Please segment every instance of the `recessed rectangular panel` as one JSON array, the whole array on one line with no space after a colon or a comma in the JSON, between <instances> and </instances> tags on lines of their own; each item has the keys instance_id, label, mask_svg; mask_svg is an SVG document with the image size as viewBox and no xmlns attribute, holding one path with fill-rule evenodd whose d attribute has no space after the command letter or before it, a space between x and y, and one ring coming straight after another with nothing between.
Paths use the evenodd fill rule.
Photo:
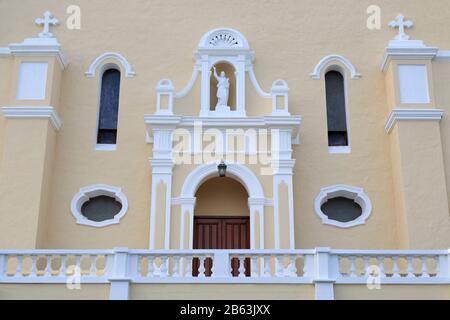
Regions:
<instances>
[{"instance_id":1,"label":"recessed rectangular panel","mask_svg":"<svg viewBox=\"0 0 450 320\"><path fill-rule=\"evenodd\" d=\"M18 81L17 91L16 96L17 100L45 100L47 78L48 62L22 62L20 66Z\"/></svg>"},{"instance_id":2,"label":"recessed rectangular panel","mask_svg":"<svg viewBox=\"0 0 450 320\"><path fill-rule=\"evenodd\" d=\"M400 98L400 102L406 104L423 104L430 103L428 80L427 70L426 65L398 65L399 80Z\"/></svg>"}]
</instances>

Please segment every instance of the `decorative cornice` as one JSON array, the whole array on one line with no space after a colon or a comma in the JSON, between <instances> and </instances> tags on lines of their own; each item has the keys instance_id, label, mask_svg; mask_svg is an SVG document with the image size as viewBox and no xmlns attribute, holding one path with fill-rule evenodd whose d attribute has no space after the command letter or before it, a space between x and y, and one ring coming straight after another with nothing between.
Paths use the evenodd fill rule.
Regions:
<instances>
[{"instance_id":1,"label":"decorative cornice","mask_svg":"<svg viewBox=\"0 0 450 320\"><path fill-rule=\"evenodd\" d=\"M414 120L440 121L443 116L445 111L438 109L393 109L391 112L385 125L385 129L387 133L391 132L396 122L402 120Z\"/></svg>"},{"instance_id":2,"label":"decorative cornice","mask_svg":"<svg viewBox=\"0 0 450 320\"><path fill-rule=\"evenodd\" d=\"M450 60L450 51L438 51L437 56L436 54L436 59L445 60Z\"/></svg>"},{"instance_id":3,"label":"decorative cornice","mask_svg":"<svg viewBox=\"0 0 450 320\"><path fill-rule=\"evenodd\" d=\"M394 40L389 42L389 46L385 49L385 53L381 65L381 69L384 73L387 69L387 68L392 60L432 60L438 55L439 49L438 47L429 47L425 45L422 41L418 40Z\"/></svg>"},{"instance_id":4,"label":"decorative cornice","mask_svg":"<svg viewBox=\"0 0 450 320\"><path fill-rule=\"evenodd\" d=\"M62 51L61 46L55 38L27 38L21 43L14 43L9 45L9 49L10 53L14 56L55 56L60 64L61 68L64 69L69 65Z\"/></svg>"},{"instance_id":5,"label":"decorative cornice","mask_svg":"<svg viewBox=\"0 0 450 320\"><path fill-rule=\"evenodd\" d=\"M55 110L52 106L21 107L17 107L3 107L2 111L6 119L43 119L41 118L49 119L54 128L57 132L61 127L62 123L60 118Z\"/></svg>"},{"instance_id":6,"label":"decorative cornice","mask_svg":"<svg viewBox=\"0 0 450 320\"><path fill-rule=\"evenodd\" d=\"M115 60L116 61L123 66L123 67L125 71L125 76L128 77L134 77L136 74L133 68L126 58L122 55L118 53L114 52L105 52L96 58L91 64L85 74L88 77L95 77L96 71L98 67L103 65L103 62L109 59Z\"/></svg>"},{"instance_id":7,"label":"decorative cornice","mask_svg":"<svg viewBox=\"0 0 450 320\"><path fill-rule=\"evenodd\" d=\"M275 116L253 117L204 117L188 116L166 115L153 115L144 115L144 121L147 127L147 131L150 138L152 137L152 133L155 129L168 128L188 128L200 125L204 128L231 129L260 128L267 128L288 129L292 131L292 135L293 143L298 143L299 130L302 119L300 116Z\"/></svg>"}]
</instances>

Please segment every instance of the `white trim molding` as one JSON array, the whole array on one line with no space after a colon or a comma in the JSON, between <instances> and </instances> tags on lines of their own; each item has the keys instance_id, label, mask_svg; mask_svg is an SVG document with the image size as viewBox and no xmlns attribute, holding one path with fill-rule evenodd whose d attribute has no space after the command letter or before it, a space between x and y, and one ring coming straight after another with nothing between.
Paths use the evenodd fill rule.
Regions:
<instances>
[{"instance_id":1,"label":"white trim molding","mask_svg":"<svg viewBox=\"0 0 450 320\"><path fill-rule=\"evenodd\" d=\"M114 52L105 52L96 58L89 67L85 74L88 77L95 77L96 72L98 68L98 67L103 65L104 61L111 59L117 61L124 68L126 77L134 77L136 74L132 66L124 56L118 53Z\"/></svg>"},{"instance_id":2,"label":"white trim molding","mask_svg":"<svg viewBox=\"0 0 450 320\"><path fill-rule=\"evenodd\" d=\"M351 146L329 146L328 148L328 152L331 154L350 154L351 152Z\"/></svg>"},{"instance_id":3,"label":"white trim molding","mask_svg":"<svg viewBox=\"0 0 450 320\"><path fill-rule=\"evenodd\" d=\"M31 107L3 107L2 111L6 119L49 119L54 129L58 131L61 127L62 123L60 118L55 110L52 106L35 106Z\"/></svg>"},{"instance_id":4,"label":"white trim molding","mask_svg":"<svg viewBox=\"0 0 450 320\"><path fill-rule=\"evenodd\" d=\"M334 185L326 188L322 188L314 203L316 213L322 221L323 224L335 226L341 228L349 228L365 224L372 211L372 205L369 197L365 194L364 189L346 185ZM362 208L362 214L356 219L349 222L340 222L335 220L329 219L321 209L322 205L329 200L338 197L342 197L353 200Z\"/></svg>"},{"instance_id":5,"label":"white trim molding","mask_svg":"<svg viewBox=\"0 0 450 320\"><path fill-rule=\"evenodd\" d=\"M68 62L63 53L61 46L55 38L27 38L21 43L17 43L9 44L9 51L11 55L16 56L52 56L56 57L63 71L68 66Z\"/></svg>"},{"instance_id":6,"label":"white trim molding","mask_svg":"<svg viewBox=\"0 0 450 320\"><path fill-rule=\"evenodd\" d=\"M81 188L79 192L74 196L71 202L71 211L76 220L76 223L80 225L85 225L99 228L115 224L119 224L122 217L124 216L128 209L128 201L125 195L120 188L103 184L97 184ZM89 199L98 196L108 196L113 198L121 204L122 206L121 210L111 219L106 220L100 222L92 221L87 218L82 214L81 209L84 203L88 201Z\"/></svg>"},{"instance_id":7,"label":"white trim molding","mask_svg":"<svg viewBox=\"0 0 450 320\"><path fill-rule=\"evenodd\" d=\"M354 66L348 59L343 56L334 54L325 57L321 59L317 65L315 67L313 71L310 75L312 79L316 80L320 80L321 78L322 69L325 67L330 66L330 64L337 62L343 65L347 68L350 73L352 80L356 80L361 78L361 75Z\"/></svg>"},{"instance_id":8,"label":"white trim molding","mask_svg":"<svg viewBox=\"0 0 450 320\"><path fill-rule=\"evenodd\" d=\"M422 40L391 40L389 44L385 51L380 68L385 73L389 65L392 60L433 60L438 55L439 49L438 47L429 47L424 44Z\"/></svg>"},{"instance_id":9,"label":"white trim molding","mask_svg":"<svg viewBox=\"0 0 450 320\"><path fill-rule=\"evenodd\" d=\"M10 48L2 47L0 49L0 57L11 57L11 51L8 49Z\"/></svg>"},{"instance_id":10,"label":"white trim molding","mask_svg":"<svg viewBox=\"0 0 450 320\"><path fill-rule=\"evenodd\" d=\"M397 121L411 120L416 121L440 121L442 118L445 112L444 110L436 109L393 109L390 114L386 122L385 127L386 132L389 133L392 131Z\"/></svg>"},{"instance_id":11,"label":"white trim molding","mask_svg":"<svg viewBox=\"0 0 450 320\"><path fill-rule=\"evenodd\" d=\"M265 199L263 188L255 173L245 166L243 165L232 163L227 163L227 176L234 178L241 183L246 189L250 199ZM217 167L218 163L214 163L202 165L193 170L187 177L184 182L181 193L180 198L194 198L197 190L201 184L210 178L218 175Z\"/></svg>"}]
</instances>

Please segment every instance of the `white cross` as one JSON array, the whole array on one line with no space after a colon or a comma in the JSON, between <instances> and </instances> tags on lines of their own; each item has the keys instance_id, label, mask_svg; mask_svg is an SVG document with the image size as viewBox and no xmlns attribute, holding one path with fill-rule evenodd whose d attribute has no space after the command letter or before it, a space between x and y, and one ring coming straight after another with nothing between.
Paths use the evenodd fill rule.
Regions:
<instances>
[{"instance_id":1,"label":"white cross","mask_svg":"<svg viewBox=\"0 0 450 320\"><path fill-rule=\"evenodd\" d=\"M43 30L40 34L39 32L39 37L44 38L48 38L53 37L53 34L49 32L50 25L55 25L59 24L59 20L55 18L51 12L47 10L44 14L44 19L40 18L36 19L35 22L37 25L41 25L43 26Z\"/></svg>"},{"instance_id":2,"label":"white cross","mask_svg":"<svg viewBox=\"0 0 450 320\"><path fill-rule=\"evenodd\" d=\"M400 14L399 14L393 22L392 20L389 24L390 27L395 28L399 27L399 34L394 38L397 40L409 40L410 37L405 33L405 28L409 28L413 27L413 22L409 20L404 21L406 20L405 19L404 15Z\"/></svg>"}]
</instances>

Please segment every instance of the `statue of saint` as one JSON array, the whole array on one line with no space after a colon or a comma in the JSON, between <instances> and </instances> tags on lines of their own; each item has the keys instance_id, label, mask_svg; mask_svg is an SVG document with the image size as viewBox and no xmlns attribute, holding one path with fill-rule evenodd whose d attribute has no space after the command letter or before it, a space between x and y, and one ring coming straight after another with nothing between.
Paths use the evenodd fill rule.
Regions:
<instances>
[{"instance_id":1,"label":"statue of saint","mask_svg":"<svg viewBox=\"0 0 450 320\"><path fill-rule=\"evenodd\" d=\"M227 78L224 71L221 71L220 76L217 74L216 67L213 67L214 71L214 76L216 79L218 83L217 84L217 92L216 94L218 101L217 100L216 111L218 107L227 107L228 105L229 91L230 84L229 83L229 78Z\"/></svg>"}]
</instances>

